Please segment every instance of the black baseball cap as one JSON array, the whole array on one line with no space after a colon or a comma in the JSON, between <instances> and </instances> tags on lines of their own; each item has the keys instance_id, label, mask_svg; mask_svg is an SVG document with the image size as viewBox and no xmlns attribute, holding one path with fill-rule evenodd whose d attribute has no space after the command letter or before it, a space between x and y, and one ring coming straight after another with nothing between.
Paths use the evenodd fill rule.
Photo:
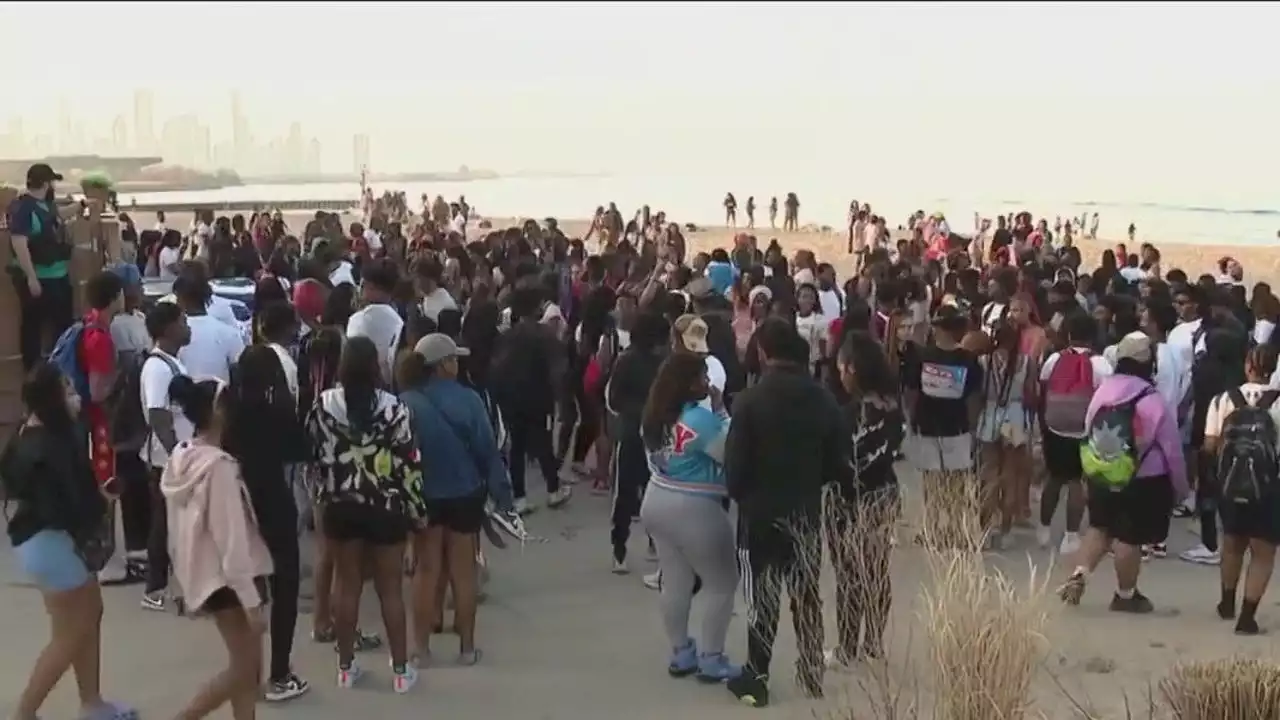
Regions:
<instances>
[{"instance_id":1,"label":"black baseball cap","mask_svg":"<svg viewBox=\"0 0 1280 720\"><path fill-rule=\"evenodd\" d=\"M30 166L27 171L26 178L26 185L30 187L42 185L52 181L63 181L63 175L54 171L50 165L43 163L37 163Z\"/></svg>"}]
</instances>

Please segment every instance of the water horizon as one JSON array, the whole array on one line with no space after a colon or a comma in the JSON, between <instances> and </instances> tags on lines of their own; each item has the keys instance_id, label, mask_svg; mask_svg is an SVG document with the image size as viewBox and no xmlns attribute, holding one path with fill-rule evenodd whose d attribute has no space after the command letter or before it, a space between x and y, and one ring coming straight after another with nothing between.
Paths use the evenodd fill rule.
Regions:
<instances>
[{"instance_id":1,"label":"water horizon","mask_svg":"<svg viewBox=\"0 0 1280 720\"><path fill-rule=\"evenodd\" d=\"M944 212L956 232L970 232L975 211L985 218L1025 210L1053 225L1057 217L1078 219L1083 214L1099 213L1099 238L1125 238L1129 223L1136 224L1138 241L1188 244L1261 246L1279 244L1280 208L1220 206L1214 203L1094 198L1081 199L1038 197L1026 192L1023 197L945 196L928 192L913 194L903 188L880 187L879 191L835 193L829 185L800 179L761 179L693 175L596 175L568 176L510 176L493 179L406 183L370 183L375 193L391 190L403 191L414 205L423 193L452 200L463 195L482 217L589 218L596 207L614 201L626 217L644 204L676 221L717 227L726 223L721 203L726 192L733 191L738 203L738 226L746 225L746 198L755 194L757 230L768 232L768 202L775 194L781 204L786 192L795 192L800 199L800 223L843 228L850 199L871 203L874 212L885 217L890 227L900 226L916 210ZM222 203L269 207L273 202L349 200L358 203L359 183L313 183L288 185L246 185L210 190L122 193L121 204L126 206L135 200L141 204Z\"/></svg>"}]
</instances>

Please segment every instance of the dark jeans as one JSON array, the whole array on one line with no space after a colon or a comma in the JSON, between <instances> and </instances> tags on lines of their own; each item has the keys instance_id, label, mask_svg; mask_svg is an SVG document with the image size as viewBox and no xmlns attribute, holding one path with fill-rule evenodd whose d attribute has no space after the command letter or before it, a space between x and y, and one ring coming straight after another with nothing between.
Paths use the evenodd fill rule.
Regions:
<instances>
[{"instance_id":1,"label":"dark jeans","mask_svg":"<svg viewBox=\"0 0 1280 720\"><path fill-rule=\"evenodd\" d=\"M504 408L504 415L509 423L510 447L510 472L514 498L519 499L526 498L526 489L525 478L527 458L532 458L537 462L545 480L548 494L559 490L559 465L553 452L551 434L548 425L549 417L545 415L539 416L516 412L508 413Z\"/></svg>"},{"instance_id":2,"label":"dark jeans","mask_svg":"<svg viewBox=\"0 0 1280 720\"><path fill-rule=\"evenodd\" d=\"M761 524L753 527L739 519L740 544L747 554L747 573L743 582L748 582L750 595L747 666L750 671L762 675L768 675L778 628L782 588L785 584L790 595L793 624L799 651L797 663L798 676L808 684L821 685L824 669L822 600L818 589L822 551L817 517L794 522Z\"/></svg>"},{"instance_id":3,"label":"dark jeans","mask_svg":"<svg viewBox=\"0 0 1280 720\"><path fill-rule=\"evenodd\" d=\"M74 321L73 296L72 284L69 277L40 280L41 293L38 298L32 298L25 277L15 273L12 277L20 308L19 330L20 350L24 372L30 371L45 355L45 333L47 328L51 337L50 343L54 342Z\"/></svg>"},{"instance_id":4,"label":"dark jeans","mask_svg":"<svg viewBox=\"0 0 1280 720\"><path fill-rule=\"evenodd\" d=\"M161 468L149 468L148 480L150 499L150 528L147 546L147 558L148 562L145 592L150 593L166 589L169 583L170 567L171 560L168 550L168 531L165 499L160 489Z\"/></svg>"},{"instance_id":5,"label":"dark jeans","mask_svg":"<svg viewBox=\"0 0 1280 720\"><path fill-rule=\"evenodd\" d=\"M137 451L124 450L116 455L116 468L120 489L121 517L126 551L130 553L144 552L148 550L152 513L149 483L150 476L145 462L138 456Z\"/></svg>"}]
</instances>

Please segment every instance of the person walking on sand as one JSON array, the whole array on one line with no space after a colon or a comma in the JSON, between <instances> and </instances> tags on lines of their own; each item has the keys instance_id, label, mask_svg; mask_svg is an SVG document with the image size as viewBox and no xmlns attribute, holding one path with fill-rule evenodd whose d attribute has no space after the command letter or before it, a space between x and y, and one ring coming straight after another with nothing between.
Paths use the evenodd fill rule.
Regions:
<instances>
[{"instance_id":1,"label":"person walking on sand","mask_svg":"<svg viewBox=\"0 0 1280 720\"><path fill-rule=\"evenodd\" d=\"M778 202L776 196L772 196L770 201L769 208L769 220L771 229L777 230L776 222L776 218L778 210Z\"/></svg>"},{"instance_id":2,"label":"person walking on sand","mask_svg":"<svg viewBox=\"0 0 1280 720\"><path fill-rule=\"evenodd\" d=\"M754 213L756 208L754 196L749 196L747 199L745 208L747 216L747 229L754 229L755 227Z\"/></svg>"},{"instance_id":3,"label":"person walking on sand","mask_svg":"<svg viewBox=\"0 0 1280 720\"><path fill-rule=\"evenodd\" d=\"M723 201L723 205L725 210L725 223L730 227L736 228L736 217L737 201L732 193L727 193Z\"/></svg>"},{"instance_id":4,"label":"person walking on sand","mask_svg":"<svg viewBox=\"0 0 1280 720\"><path fill-rule=\"evenodd\" d=\"M784 231L791 231L793 232L798 230L798 211L800 204L797 196L794 192L787 193L785 202Z\"/></svg>"}]
</instances>

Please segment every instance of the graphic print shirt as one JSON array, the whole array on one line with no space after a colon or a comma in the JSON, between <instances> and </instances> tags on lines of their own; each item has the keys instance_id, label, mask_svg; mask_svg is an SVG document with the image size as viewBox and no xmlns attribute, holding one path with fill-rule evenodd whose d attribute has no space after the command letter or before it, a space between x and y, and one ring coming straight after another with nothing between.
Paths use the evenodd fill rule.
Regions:
<instances>
[{"instance_id":1,"label":"graphic print shirt","mask_svg":"<svg viewBox=\"0 0 1280 720\"><path fill-rule=\"evenodd\" d=\"M967 406L968 400L982 391L983 371L974 354L961 348L946 349L930 346L920 351L914 367L907 369L905 385L911 390L918 391L913 412L916 431L924 437L954 437L971 432Z\"/></svg>"}]
</instances>

